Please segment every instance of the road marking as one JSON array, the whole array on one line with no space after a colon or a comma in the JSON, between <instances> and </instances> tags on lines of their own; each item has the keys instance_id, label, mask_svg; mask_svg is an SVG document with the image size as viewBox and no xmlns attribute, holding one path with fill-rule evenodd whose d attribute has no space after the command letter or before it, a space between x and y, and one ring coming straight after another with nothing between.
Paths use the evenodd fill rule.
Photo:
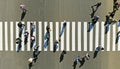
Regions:
<instances>
[{"instance_id":1,"label":"road marking","mask_svg":"<svg viewBox=\"0 0 120 69\"><path fill-rule=\"evenodd\" d=\"M95 50L99 45L99 22L96 23L95 36Z\"/></svg>"},{"instance_id":2,"label":"road marking","mask_svg":"<svg viewBox=\"0 0 120 69\"><path fill-rule=\"evenodd\" d=\"M39 51L42 51L42 22L39 22Z\"/></svg>"},{"instance_id":3,"label":"road marking","mask_svg":"<svg viewBox=\"0 0 120 69\"><path fill-rule=\"evenodd\" d=\"M75 38L75 22L72 22L72 51L75 51L75 41L76 43Z\"/></svg>"},{"instance_id":4,"label":"road marking","mask_svg":"<svg viewBox=\"0 0 120 69\"><path fill-rule=\"evenodd\" d=\"M24 41L24 33L25 25L22 32L22 44L21 51L24 51L25 50ZM25 24L25 22L22 22L22 24Z\"/></svg>"},{"instance_id":5,"label":"road marking","mask_svg":"<svg viewBox=\"0 0 120 69\"><path fill-rule=\"evenodd\" d=\"M109 27L109 30L107 34L107 51L110 51L110 36L111 30L110 32L111 28L111 24Z\"/></svg>"},{"instance_id":6,"label":"road marking","mask_svg":"<svg viewBox=\"0 0 120 69\"><path fill-rule=\"evenodd\" d=\"M59 22L56 22L56 40L60 41L59 40ZM59 50L60 45L59 45L56 51L60 51Z\"/></svg>"},{"instance_id":7,"label":"road marking","mask_svg":"<svg viewBox=\"0 0 120 69\"><path fill-rule=\"evenodd\" d=\"M61 51L65 50L64 49L64 32L63 35L61 37ZM64 22L61 22L61 29L62 31L62 27Z\"/></svg>"},{"instance_id":8,"label":"road marking","mask_svg":"<svg viewBox=\"0 0 120 69\"><path fill-rule=\"evenodd\" d=\"M10 44L11 48L11 51L15 50L14 49L14 42L15 44L13 37L14 39L14 33L13 35L14 31L13 32L14 29L13 22L10 22L10 42L11 46Z\"/></svg>"},{"instance_id":9,"label":"road marking","mask_svg":"<svg viewBox=\"0 0 120 69\"><path fill-rule=\"evenodd\" d=\"M4 22L5 26L5 51L8 51L8 22Z\"/></svg>"},{"instance_id":10,"label":"road marking","mask_svg":"<svg viewBox=\"0 0 120 69\"><path fill-rule=\"evenodd\" d=\"M118 51L120 51L120 39L119 37L118 44ZM120 31L120 27L118 27L118 33Z\"/></svg>"},{"instance_id":11,"label":"road marking","mask_svg":"<svg viewBox=\"0 0 120 69\"><path fill-rule=\"evenodd\" d=\"M46 30L46 28L48 24L47 22L44 22L44 37L47 31ZM44 51L47 51L48 46L47 48L44 48ZM45 38L44 40L44 44L46 42Z\"/></svg>"},{"instance_id":12,"label":"road marking","mask_svg":"<svg viewBox=\"0 0 120 69\"><path fill-rule=\"evenodd\" d=\"M87 51L87 22L84 22L84 51Z\"/></svg>"},{"instance_id":13,"label":"road marking","mask_svg":"<svg viewBox=\"0 0 120 69\"><path fill-rule=\"evenodd\" d=\"M0 32L1 30L0 39L1 37L0 44L0 51L4 50L3 49L3 22L0 22Z\"/></svg>"},{"instance_id":14,"label":"road marking","mask_svg":"<svg viewBox=\"0 0 120 69\"><path fill-rule=\"evenodd\" d=\"M50 24L50 30L51 28L50 35L50 51L53 51L53 22L48 23Z\"/></svg>"},{"instance_id":15,"label":"road marking","mask_svg":"<svg viewBox=\"0 0 120 69\"><path fill-rule=\"evenodd\" d=\"M93 31L92 29L89 33L88 31L89 35L89 51L93 51Z\"/></svg>"},{"instance_id":16,"label":"road marking","mask_svg":"<svg viewBox=\"0 0 120 69\"><path fill-rule=\"evenodd\" d=\"M116 33L115 35L116 31L116 25L115 23L112 27L112 32L113 30L112 34L113 32L112 44L112 51L115 51L116 46L115 48L115 43L116 39L115 41L116 37Z\"/></svg>"},{"instance_id":17,"label":"road marking","mask_svg":"<svg viewBox=\"0 0 120 69\"><path fill-rule=\"evenodd\" d=\"M16 22L16 38L20 37L19 36L19 30L18 23L20 22ZM16 50L17 52L17 48L18 44L16 44Z\"/></svg>"},{"instance_id":18,"label":"road marking","mask_svg":"<svg viewBox=\"0 0 120 69\"><path fill-rule=\"evenodd\" d=\"M30 22L28 20L27 25L27 30L29 34L28 37L27 47L27 51L30 51Z\"/></svg>"},{"instance_id":19,"label":"road marking","mask_svg":"<svg viewBox=\"0 0 120 69\"><path fill-rule=\"evenodd\" d=\"M66 51L70 51L70 22L66 22L66 26L67 24L66 29Z\"/></svg>"},{"instance_id":20,"label":"road marking","mask_svg":"<svg viewBox=\"0 0 120 69\"><path fill-rule=\"evenodd\" d=\"M82 34L81 29L81 22L78 22L78 51L81 51L81 32Z\"/></svg>"},{"instance_id":21,"label":"road marking","mask_svg":"<svg viewBox=\"0 0 120 69\"><path fill-rule=\"evenodd\" d=\"M100 44L103 48L104 46L104 38L105 34L104 31L105 33L104 27L104 23L106 22L102 22L100 23L101 25L101 32L100 30L101 34L100 33L101 37L101 42L100 43L102 44Z\"/></svg>"}]
</instances>

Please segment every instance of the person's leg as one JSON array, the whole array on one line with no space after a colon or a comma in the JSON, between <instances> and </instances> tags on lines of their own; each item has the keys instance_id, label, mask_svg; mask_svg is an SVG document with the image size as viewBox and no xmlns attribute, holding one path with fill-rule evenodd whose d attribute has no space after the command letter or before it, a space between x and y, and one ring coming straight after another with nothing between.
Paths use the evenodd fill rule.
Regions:
<instances>
[{"instance_id":1,"label":"person's leg","mask_svg":"<svg viewBox=\"0 0 120 69\"><path fill-rule=\"evenodd\" d=\"M89 26L88 32L90 32L91 31L93 27L93 23L90 23Z\"/></svg>"},{"instance_id":2,"label":"person's leg","mask_svg":"<svg viewBox=\"0 0 120 69\"><path fill-rule=\"evenodd\" d=\"M107 34L109 30L109 23L106 27L105 32L105 34Z\"/></svg>"},{"instance_id":3,"label":"person's leg","mask_svg":"<svg viewBox=\"0 0 120 69\"><path fill-rule=\"evenodd\" d=\"M26 14L26 10L24 10L21 15L21 22L23 20Z\"/></svg>"},{"instance_id":4,"label":"person's leg","mask_svg":"<svg viewBox=\"0 0 120 69\"><path fill-rule=\"evenodd\" d=\"M47 48L48 44L49 44L48 39L47 39L44 44L44 48Z\"/></svg>"},{"instance_id":5,"label":"person's leg","mask_svg":"<svg viewBox=\"0 0 120 69\"><path fill-rule=\"evenodd\" d=\"M98 51L95 51L94 54L93 58L95 59L97 57Z\"/></svg>"}]
</instances>

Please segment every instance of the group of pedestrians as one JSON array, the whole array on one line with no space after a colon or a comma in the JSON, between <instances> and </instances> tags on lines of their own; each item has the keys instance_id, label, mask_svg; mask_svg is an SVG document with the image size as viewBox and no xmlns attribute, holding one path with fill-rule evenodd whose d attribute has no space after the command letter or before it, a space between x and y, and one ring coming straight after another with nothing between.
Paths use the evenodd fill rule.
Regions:
<instances>
[{"instance_id":1,"label":"group of pedestrians","mask_svg":"<svg viewBox=\"0 0 120 69\"><path fill-rule=\"evenodd\" d=\"M105 27L105 34L107 34L110 29L111 28L109 28L111 24L113 24L117 23L117 20L114 19L114 17L116 13L116 10L117 12L120 6L120 2L116 1L118 0L113 0L113 11L108 13L108 15L106 15L106 20L104 25ZM118 20L118 22L119 22L119 21Z\"/></svg>"},{"instance_id":2,"label":"group of pedestrians","mask_svg":"<svg viewBox=\"0 0 120 69\"><path fill-rule=\"evenodd\" d=\"M96 4L92 6L91 5L92 11L91 15L90 13L91 17L91 22L89 22L89 27L87 31L88 32L90 32L93 28L95 24L96 24L99 19L99 16L94 14L96 13L96 12L101 5L101 2L100 2Z\"/></svg>"}]
</instances>

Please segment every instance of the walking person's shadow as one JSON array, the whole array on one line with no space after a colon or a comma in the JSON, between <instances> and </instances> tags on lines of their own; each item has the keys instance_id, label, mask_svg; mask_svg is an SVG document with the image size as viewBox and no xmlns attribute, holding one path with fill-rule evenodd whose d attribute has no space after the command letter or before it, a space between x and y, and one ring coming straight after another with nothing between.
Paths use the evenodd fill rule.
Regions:
<instances>
[{"instance_id":1,"label":"walking person's shadow","mask_svg":"<svg viewBox=\"0 0 120 69\"><path fill-rule=\"evenodd\" d=\"M66 52L67 51L63 50L60 56L60 62L59 60L60 64L62 62L64 58L64 54L66 54Z\"/></svg>"}]
</instances>

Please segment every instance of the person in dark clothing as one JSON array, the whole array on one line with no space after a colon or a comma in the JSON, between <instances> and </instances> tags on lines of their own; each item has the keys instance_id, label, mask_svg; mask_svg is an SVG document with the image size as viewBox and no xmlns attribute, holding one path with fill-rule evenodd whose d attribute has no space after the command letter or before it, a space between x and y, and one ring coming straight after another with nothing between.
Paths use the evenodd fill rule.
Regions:
<instances>
[{"instance_id":1,"label":"person in dark clothing","mask_svg":"<svg viewBox=\"0 0 120 69\"><path fill-rule=\"evenodd\" d=\"M98 46L95 50L93 58L95 59L96 58L99 51L104 50L104 48L100 46Z\"/></svg>"},{"instance_id":2,"label":"person in dark clothing","mask_svg":"<svg viewBox=\"0 0 120 69\"><path fill-rule=\"evenodd\" d=\"M101 2L100 2L96 4L92 6L91 5L92 11L91 15L90 13L91 17L92 18L93 18L95 13L97 10L100 5L101 7ZM94 8L95 6L95 10Z\"/></svg>"},{"instance_id":3,"label":"person in dark clothing","mask_svg":"<svg viewBox=\"0 0 120 69\"><path fill-rule=\"evenodd\" d=\"M116 11L116 10L111 11L113 12L109 12L111 18L114 18Z\"/></svg>"},{"instance_id":4,"label":"person in dark clothing","mask_svg":"<svg viewBox=\"0 0 120 69\"><path fill-rule=\"evenodd\" d=\"M59 42L57 40L54 42L53 51L55 53L59 45Z\"/></svg>"},{"instance_id":5,"label":"person in dark clothing","mask_svg":"<svg viewBox=\"0 0 120 69\"><path fill-rule=\"evenodd\" d=\"M35 45L33 48L33 55L34 61L35 63L38 58L38 56L40 53L39 49L38 51L39 46Z\"/></svg>"},{"instance_id":6,"label":"person in dark clothing","mask_svg":"<svg viewBox=\"0 0 120 69\"><path fill-rule=\"evenodd\" d=\"M76 69L76 66L78 62L81 63L81 59L79 55L74 61L73 66L72 64L73 68L74 69Z\"/></svg>"},{"instance_id":7,"label":"person in dark clothing","mask_svg":"<svg viewBox=\"0 0 120 69\"><path fill-rule=\"evenodd\" d=\"M34 23L30 23L31 27L31 31L30 36L33 36L34 30L35 32L35 27Z\"/></svg>"},{"instance_id":8,"label":"person in dark clothing","mask_svg":"<svg viewBox=\"0 0 120 69\"><path fill-rule=\"evenodd\" d=\"M16 51L19 52L21 50L22 44L21 46L22 41L21 38L17 38L16 40L16 44L18 44L17 47Z\"/></svg>"},{"instance_id":9,"label":"person in dark clothing","mask_svg":"<svg viewBox=\"0 0 120 69\"><path fill-rule=\"evenodd\" d=\"M20 9L22 10L21 19L22 22L26 14L27 10L25 9L25 5L20 5Z\"/></svg>"},{"instance_id":10,"label":"person in dark clothing","mask_svg":"<svg viewBox=\"0 0 120 69\"><path fill-rule=\"evenodd\" d=\"M89 27L87 31L88 32L90 32L96 23L99 19L99 16L94 16L94 19L93 17L92 22L89 22Z\"/></svg>"},{"instance_id":11,"label":"person in dark clothing","mask_svg":"<svg viewBox=\"0 0 120 69\"><path fill-rule=\"evenodd\" d=\"M32 49L33 46L35 42L35 36L31 36L31 43L30 48Z\"/></svg>"},{"instance_id":12,"label":"person in dark clothing","mask_svg":"<svg viewBox=\"0 0 120 69\"><path fill-rule=\"evenodd\" d=\"M120 30L117 34L115 44L117 44L120 38Z\"/></svg>"},{"instance_id":13,"label":"person in dark clothing","mask_svg":"<svg viewBox=\"0 0 120 69\"><path fill-rule=\"evenodd\" d=\"M64 58L64 54L66 54L66 52L67 51L63 50L60 56L60 62L59 60L60 64L62 62Z\"/></svg>"},{"instance_id":14,"label":"person in dark clothing","mask_svg":"<svg viewBox=\"0 0 120 69\"><path fill-rule=\"evenodd\" d=\"M26 30L24 34L25 39L24 37L25 41L24 39L24 45L26 45L28 41L29 32Z\"/></svg>"},{"instance_id":15,"label":"person in dark clothing","mask_svg":"<svg viewBox=\"0 0 120 69\"><path fill-rule=\"evenodd\" d=\"M47 32L46 32L44 37L45 41L44 46L42 47L46 48L47 48L47 47L49 44L50 32L51 30L49 25L48 24L46 28Z\"/></svg>"},{"instance_id":16,"label":"person in dark clothing","mask_svg":"<svg viewBox=\"0 0 120 69\"><path fill-rule=\"evenodd\" d=\"M80 61L80 65L79 68L83 66L85 62L85 57L80 58L83 60Z\"/></svg>"},{"instance_id":17,"label":"person in dark clothing","mask_svg":"<svg viewBox=\"0 0 120 69\"><path fill-rule=\"evenodd\" d=\"M64 22L62 28L62 29L59 36L60 38L64 32L66 25L67 25L66 22Z\"/></svg>"}]
</instances>

